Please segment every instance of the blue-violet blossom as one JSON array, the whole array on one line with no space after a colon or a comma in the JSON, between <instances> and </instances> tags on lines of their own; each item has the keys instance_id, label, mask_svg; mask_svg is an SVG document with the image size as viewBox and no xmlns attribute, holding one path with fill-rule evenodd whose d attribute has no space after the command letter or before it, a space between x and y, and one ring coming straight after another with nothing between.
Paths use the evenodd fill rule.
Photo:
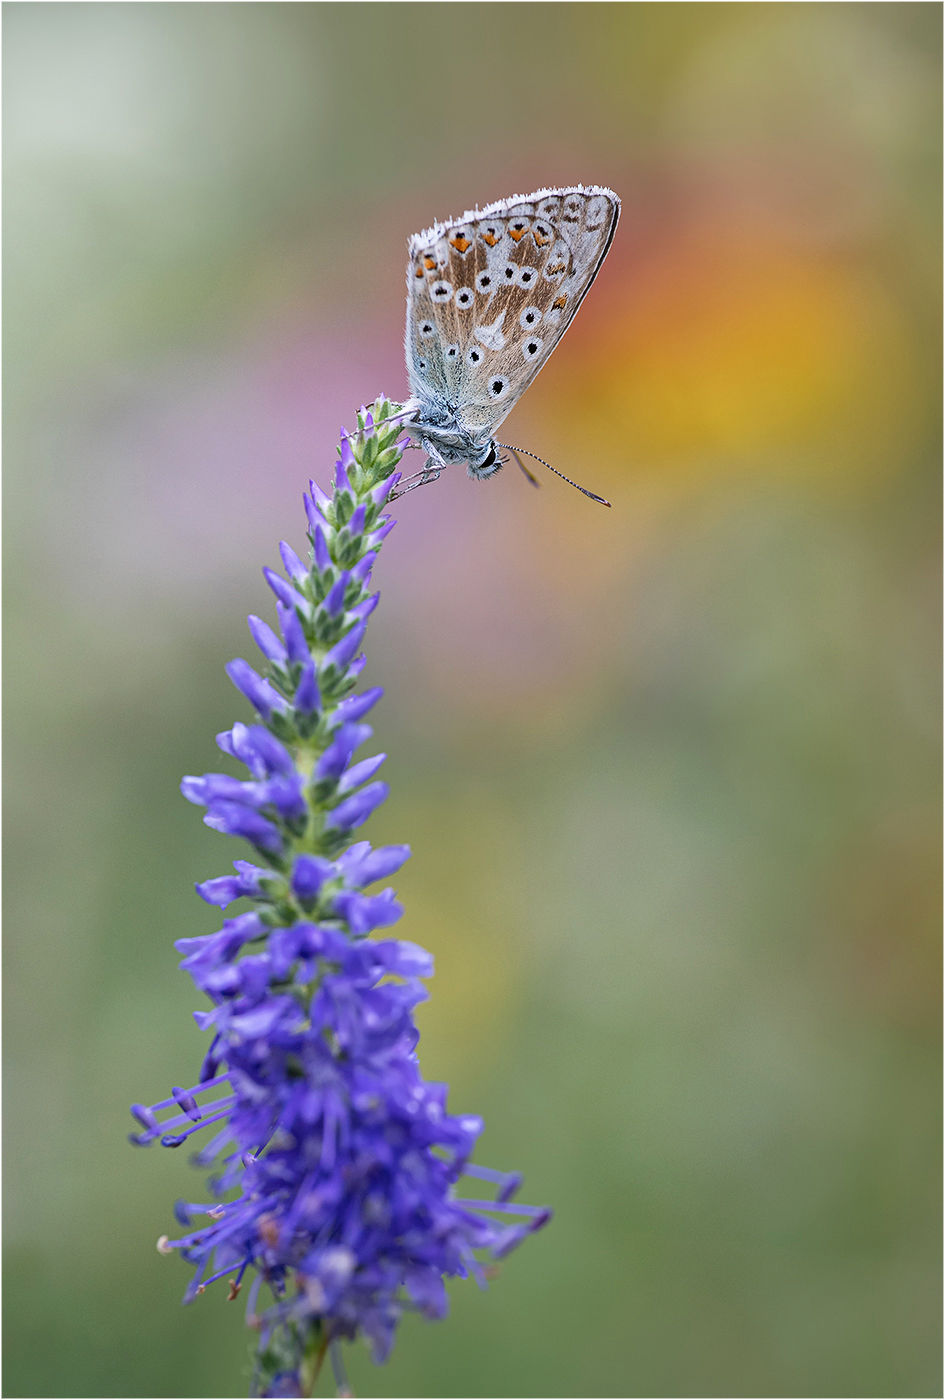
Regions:
<instances>
[{"instance_id":1,"label":"blue-violet blossom","mask_svg":"<svg viewBox=\"0 0 945 1400\"><path fill-rule=\"evenodd\" d=\"M480 1118L446 1111L447 1085L425 1082L418 1066L413 1008L428 996L421 979L433 974L432 956L413 943L370 935L395 923L403 912L392 889L364 892L399 869L410 854L408 846L373 847L353 835L388 794L377 775L385 755L354 760L373 730L363 720L383 691L353 692L365 661L359 650L379 595L369 593L372 567L394 521L382 511L399 479L398 407L383 398L359 414L357 433L343 435L330 496L313 483L305 496L311 564L281 545L285 576L263 570L276 600L281 637L257 616L249 617L250 632L267 663L261 676L244 659L231 662L226 671L258 716L217 736L218 747L249 769L248 781L215 772L182 780L186 799L205 807L207 825L250 842L256 859L233 861L235 873L198 883L197 894L220 909L241 898L250 904L213 934L177 940L183 966L212 1005L194 1017L213 1036L196 1085L152 1105L131 1108L142 1129L130 1141L176 1147L209 1124L215 1131L192 1161L214 1171L210 1203L177 1202L180 1238L158 1240L161 1253L179 1252L195 1268L184 1302L226 1277L232 1300L251 1269L246 1320L261 1332L252 1393L267 1396L309 1396L326 1352L330 1353L339 1392L348 1394L340 1343L363 1334L377 1363L387 1359L404 1309L441 1319L449 1307L444 1278L471 1275L484 1287L486 1272L477 1250L497 1261L550 1218L550 1210L512 1203L521 1177L473 1165L469 1160L483 1126ZM484 1199L462 1198L456 1184L463 1175L488 1183ZM259 1306L260 1284L273 1294L270 1307Z\"/></svg>"}]
</instances>

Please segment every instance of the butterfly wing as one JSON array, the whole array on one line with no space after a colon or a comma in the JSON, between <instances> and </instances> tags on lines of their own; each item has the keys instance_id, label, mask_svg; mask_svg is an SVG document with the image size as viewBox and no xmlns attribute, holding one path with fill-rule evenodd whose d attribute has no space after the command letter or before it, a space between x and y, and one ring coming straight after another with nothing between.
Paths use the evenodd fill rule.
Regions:
<instances>
[{"instance_id":1,"label":"butterfly wing","mask_svg":"<svg viewBox=\"0 0 945 1400\"><path fill-rule=\"evenodd\" d=\"M491 435L527 388L562 337L594 279L612 242L620 210L619 198L607 188L581 187L545 190L498 203L412 237L409 247L406 351L411 392L425 402L441 399L473 434Z\"/></svg>"}]
</instances>

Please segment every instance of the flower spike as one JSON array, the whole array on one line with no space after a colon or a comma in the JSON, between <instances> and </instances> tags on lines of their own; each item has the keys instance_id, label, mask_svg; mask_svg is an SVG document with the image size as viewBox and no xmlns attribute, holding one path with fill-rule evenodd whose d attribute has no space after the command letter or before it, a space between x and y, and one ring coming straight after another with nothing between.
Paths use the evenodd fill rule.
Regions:
<instances>
[{"instance_id":1,"label":"flower spike","mask_svg":"<svg viewBox=\"0 0 945 1400\"><path fill-rule=\"evenodd\" d=\"M361 1335L378 1363L387 1359L405 1309L440 1319L447 1310L446 1278L472 1275L483 1288L491 1274L478 1257L503 1258L551 1218L548 1209L512 1204L521 1177L470 1163L483 1121L446 1111L447 1086L425 1082L417 1060L414 1009L425 997L433 958L415 943L381 936L403 913L393 889L364 893L399 870L411 853L405 844L374 848L352 835L388 796L387 784L375 778L385 755L355 758L373 730L361 720L384 694L380 687L352 693L365 658L358 654L380 595L370 592L371 567L394 521L380 513L400 475L399 408L382 399L360 414L358 432L343 435L331 495L313 483L304 500L313 557L306 566L285 543L280 552L290 583L268 568L263 572L276 597L282 639L255 614L248 625L269 667L261 676L244 659L228 663L227 673L258 714L216 736L220 750L246 766L249 778L213 773L183 779L183 796L206 808L206 825L251 843L255 860L234 860L235 874L206 879L195 887L205 903L222 909L241 898L251 905L212 934L177 939L182 965L209 1003L194 1019L212 1037L196 1085L176 1088L156 1105L132 1105L134 1145L177 1147L209 1128L192 1161L213 1171L209 1206L179 1201L174 1209L179 1237L160 1236L161 1254L179 1253L195 1271L183 1299L188 1304L219 1280L234 1300L249 1270L246 1324L260 1333L252 1394L271 1397L310 1394L322 1360L329 1355L339 1394L350 1394L341 1346ZM465 1173L487 1183L488 1198L462 1197L457 1183Z\"/></svg>"}]
</instances>

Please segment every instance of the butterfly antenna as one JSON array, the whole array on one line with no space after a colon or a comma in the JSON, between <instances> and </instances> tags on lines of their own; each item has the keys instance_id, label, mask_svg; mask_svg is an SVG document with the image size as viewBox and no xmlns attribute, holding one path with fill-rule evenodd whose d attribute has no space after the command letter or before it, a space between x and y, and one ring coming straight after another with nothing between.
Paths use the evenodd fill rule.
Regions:
<instances>
[{"instance_id":1,"label":"butterfly antenna","mask_svg":"<svg viewBox=\"0 0 945 1400\"><path fill-rule=\"evenodd\" d=\"M522 452L538 461L548 469L594 501L610 508L611 504L608 500L588 490L570 479L535 454L530 452L526 449L519 449L507 444L498 443L497 445L506 449L512 453L524 473L536 486L540 484L532 474L519 459L518 453Z\"/></svg>"}]
</instances>

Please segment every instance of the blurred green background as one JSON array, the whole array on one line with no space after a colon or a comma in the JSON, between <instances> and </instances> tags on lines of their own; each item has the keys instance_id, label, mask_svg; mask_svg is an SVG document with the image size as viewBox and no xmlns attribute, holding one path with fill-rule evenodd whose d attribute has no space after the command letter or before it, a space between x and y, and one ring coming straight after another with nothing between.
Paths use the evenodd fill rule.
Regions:
<instances>
[{"instance_id":1,"label":"blurred green background","mask_svg":"<svg viewBox=\"0 0 945 1400\"><path fill-rule=\"evenodd\" d=\"M250 649L244 614L275 612L259 571L283 536L301 550L306 478L328 482L338 425L380 390L401 397L405 239L437 218L541 185L604 182L622 194L625 212L609 260L567 338L504 432L614 502L605 512L547 474L535 493L513 469L482 485L457 472L405 501L381 562L367 680L388 687L374 724L393 794L366 834L415 849L397 883L407 908L401 932L435 952L438 972L420 1017L424 1073L452 1082L451 1107L486 1116L480 1161L526 1171L525 1199L555 1205L554 1224L509 1261L487 1295L460 1284L445 1324L408 1319L386 1370L352 1352L359 1396L926 1396L940 1392L939 752L940 28L939 4L5 4L6 223L6 1395L20 1396L224 1396L245 1394L250 1338L222 1290L180 1308L187 1270L154 1251L176 1197L201 1189L183 1153L131 1150L127 1106L192 1081L204 1044L171 941L217 926L191 888L241 854L178 796L179 776L218 766L213 734L248 713L221 668Z\"/></svg>"}]
</instances>

